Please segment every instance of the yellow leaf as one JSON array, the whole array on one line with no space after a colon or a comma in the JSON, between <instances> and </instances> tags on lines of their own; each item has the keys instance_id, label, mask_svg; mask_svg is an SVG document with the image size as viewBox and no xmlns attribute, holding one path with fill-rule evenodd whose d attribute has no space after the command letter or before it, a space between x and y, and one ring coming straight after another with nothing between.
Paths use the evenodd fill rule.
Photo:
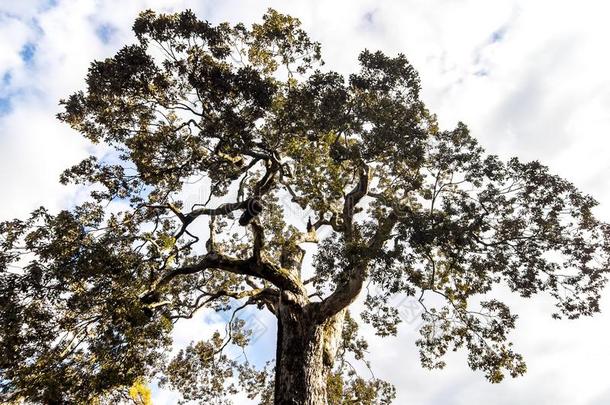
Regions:
<instances>
[{"instance_id":1,"label":"yellow leaf","mask_svg":"<svg viewBox=\"0 0 610 405\"><path fill-rule=\"evenodd\" d=\"M151 391L147 384L142 378L138 378L130 388L129 393L130 398L133 400L135 404L140 405L152 405L151 395Z\"/></svg>"}]
</instances>

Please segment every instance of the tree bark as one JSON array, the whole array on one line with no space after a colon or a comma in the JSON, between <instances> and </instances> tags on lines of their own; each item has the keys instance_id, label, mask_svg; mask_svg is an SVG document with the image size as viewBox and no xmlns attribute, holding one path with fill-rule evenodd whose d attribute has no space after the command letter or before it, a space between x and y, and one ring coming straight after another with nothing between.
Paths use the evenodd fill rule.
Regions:
<instances>
[{"instance_id":1,"label":"tree bark","mask_svg":"<svg viewBox=\"0 0 610 405\"><path fill-rule=\"evenodd\" d=\"M306 304L294 294L283 292L280 299L277 312L278 326L274 402L277 405L327 405L327 393L326 388L328 375L332 368L340 339L345 311L342 311L321 323L315 311L319 309L316 304Z\"/></svg>"}]
</instances>

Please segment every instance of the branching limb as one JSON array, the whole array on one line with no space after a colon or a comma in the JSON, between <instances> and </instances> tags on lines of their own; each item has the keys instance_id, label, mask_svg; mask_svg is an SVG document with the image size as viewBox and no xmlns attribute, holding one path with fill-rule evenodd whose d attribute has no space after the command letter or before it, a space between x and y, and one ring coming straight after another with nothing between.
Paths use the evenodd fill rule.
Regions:
<instances>
[{"instance_id":1,"label":"branching limb","mask_svg":"<svg viewBox=\"0 0 610 405\"><path fill-rule=\"evenodd\" d=\"M243 291L232 291L223 289L215 292L204 292L196 298L194 304L189 306L189 312L186 314L181 314L170 317L172 319L184 318L188 319L192 318L195 313L206 305L218 299L227 297L237 300L248 298L248 299L243 306L259 304L267 305L272 307L276 305L279 298L279 290L272 288L260 288ZM158 306L171 304L171 301L165 301L160 303L147 306L151 309Z\"/></svg>"},{"instance_id":2,"label":"branching limb","mask_svg":"<svg viewBox=\"0 0 610 405\"><path fill-rule=\"evenodd\" d=\"M254 238L253 247L253 258L258 262L256 263L261 263L262 261L261 253L264 245L264 230L262 226L256 220L251 222L251 226L253 233Z\"/></svg>"},{"instance_id":3,"label":"branching limb","mask_svg":"<svg viewBox=\"0 0 610 405\"><path fill-rule=\"evenodd\" d=\"M369 186L369 178L371 173L371 169L368 166L364 165L360 167L359 180L354 189L347 194L345 198L342 216L343 218L343 230L347 241L351 241L353 232L353 217L356 205L363 197L367 195Z\"/></svg>"},{"instance_id":4,"label":"branching limb","mask_svg":"<svg viewBox=\"0 0 610 405\"><path fill-rule=\"evenodd\" d=\"M254 258L244 259L238 259L214 252L209 252L196 264L185 266L171 270L159 278L153 285L147 296L159 292L161 288L169 284L175 277L197 273L207 269L218 269L227 271L234 274L256 277L261 278L270 282L278 288L288 290L297 293L301 293L303 288L301 283L293 277L290 277L287 271L271 263L263 262L258 263Z\"/></svg>"},{"instance_id":5,"label":"branching limb","mask_svg":"<svg viewBox=\"0 0 610 405\"><path fill-rule=\"evenodd\" d=\"M362 289L365 280L367 276L367 269L369 258L382 248L384 243L390 238L391 232L398 220L396 213L392 212L379 223L376 233L366 242L366 253L359 256L344 273L346 278L337 286L334 292L321 302L318 320L323 321L333 316L351 304L357 297Z\"/></svg>"}]
</instances>

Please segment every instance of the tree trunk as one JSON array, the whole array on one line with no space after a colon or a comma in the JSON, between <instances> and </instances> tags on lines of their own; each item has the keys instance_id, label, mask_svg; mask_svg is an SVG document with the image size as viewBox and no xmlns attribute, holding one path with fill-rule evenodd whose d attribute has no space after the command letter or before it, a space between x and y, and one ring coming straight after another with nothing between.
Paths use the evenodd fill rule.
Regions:
<instances>
[{"instance_id":1,"label":"tree trunk","mask_svg":"<svg viewBox=\"0 0 610 405\"><path fill-rule=\"evenodd\" d=\"M303 305L298 298L291 294L283 292L278 307L278 333L276 359L274 404L279 405L327 405L327 395L326 388L328 375L331 370L340 340L343 323L344 311L323 322L316 320L316 308L314 304Z\"/></svg>"}]
</instances>

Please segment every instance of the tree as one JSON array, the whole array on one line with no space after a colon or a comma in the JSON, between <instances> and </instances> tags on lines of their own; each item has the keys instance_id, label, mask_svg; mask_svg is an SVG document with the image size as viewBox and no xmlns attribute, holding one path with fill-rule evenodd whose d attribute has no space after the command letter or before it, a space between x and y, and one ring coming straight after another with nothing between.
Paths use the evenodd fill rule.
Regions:
<instances>
[{"instance_id":1,"label":"tree","mask_svg":"<svg viewBox=\"0 0 610 405\"><path fill-rule=\"evenodd\" d=\"M389 57L380 52L363 51L359 57L360 71L347 77L322 69L320 45L309 38L297 19L269 10L259 25L210 25L189 11L168 15L143 12L132 26L139 42L123 47L114 57L91 63L85 89L60 102L65 110L57 116L92 142L105 145L110 152L102 159L90 157L64 172L60 181L86 185L91 191L88 201L55 215L40 207L27 219L1 222L0 283L0 389L7 402L20 399L51 404L111 402L121 400L150 401L144 381L158 378L190 400L224 404L223 396L241 389L266 404L388 404L395 395L392 386L380 380L360 377L350 363L364 359L367 347L348 308L361 295L365 295L361 319L373 325L380 336L395 335L400 316L389 300L396 293L411 295L423 307L423 324L418 342L423 367L441 369L445 352L465 347L471 369L482 371L491 382L525 373L525 363L506 338L517 320L507 305L494 298L494 286L503 285L524 298L545 291L557 300L556 318L595 314L608 267L610 231L590 212L597 202L537 162L504 161L483 151L464 124L442 131L419 97L420 83L417 73L404 56ZM245 349L252 336L239 312L249 305L276 315L278 328L275 364L262 368L226 353L230 348ZM172 327L177 320L191 317L202 308L230 314L225 332L194 342L169 360ZM180 199L184 184L195 179L210 181L209 201L189 207ZM302 268L306 242L317 246L312 268ZM307 226L299 226L296 217L308 218Z\"/></svg>"}]
</instances>

